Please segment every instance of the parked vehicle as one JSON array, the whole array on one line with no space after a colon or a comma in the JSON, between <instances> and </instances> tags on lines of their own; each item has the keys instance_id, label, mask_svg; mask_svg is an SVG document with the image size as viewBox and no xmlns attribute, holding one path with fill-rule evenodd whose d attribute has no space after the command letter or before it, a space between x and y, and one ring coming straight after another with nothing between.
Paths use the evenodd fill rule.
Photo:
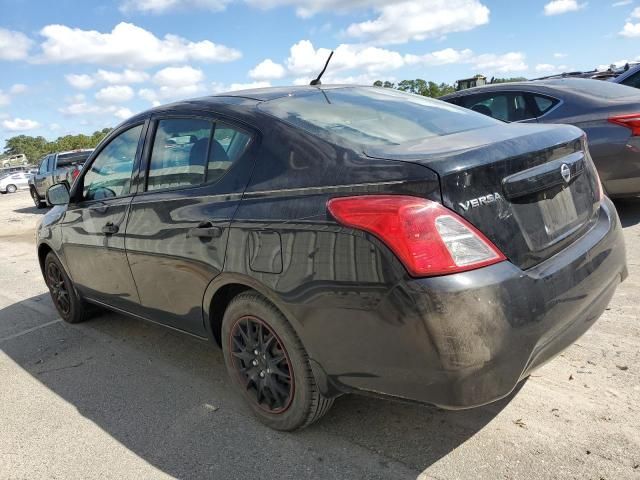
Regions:
<instances>
[{"instance_id":1,"label":"parked vehicle","mask_svg":"<svg viewBox=\"0 0 640 480\"><path fill-rule=\"evenodd\" d=\"M46 207L46 200L45 195L48 188L53 185L59 183L64 183L69 187L78 175L84 163L94 149L81 149L72 151L53 153L45 156L39 161L37 173L35 173L30 181L30 190L32 198L36 207L41 208Z\"/></svg>"},{"instance_id":2,"label":"parked vehicle","mask_svg":"<svg viewBox=\"0 0 640 480\"><path fill-rule=\"evenodd\" d=\"M635 88L640 88L640 63L633 65L627 65L628 68L624 70L616 76L610 79L611 82L620 84Z\"/></svg>"},{"instance_id":3,"label":"parked vehicle","mask_svg":"<svg viewBox=\"0 0 640 480\"><path fill-rule=\"evenodd\" d=\"M640 194L640 91L621 85L594 80L567 78L561 79L488 85L443 96L442 100L474 110L502 121L532 123L563 123L577 126L586 132L591 153L608 197L628 197Z\"/></svg>"},{"instance_id":4,"label":"parked vehicle","mask_svg":"<svg viewBox=\"0 0 640 480\"><path fill-rule=\"evenodd\" d=\"M456 409L482 405L508 395L531 371L570 345L599 318L627 271L622 231L614 206L602 193L583 132L572 126L507 124L443 102L389 89L323 86L256 89L176 103L138 114L117 127L97 148L69 192L65 184L53 185L46 195L54 207L37 228L38 257L58 314L69 323L87 319L89 303L164 324L220 344L232 383L260 420L275 429L290 430L307 426L325 414L338 394L363 392L401 398Z\"/></svg>"},{"instance_id":5,"label":"parked vehicle","mask_svg":"<svg viewBox=\"0 0 640 480\"><path fill-rule=\"evenodd\" d=\"M27 172L20 171L19 172L11 173L5 176L0 177L0 193L14 193L20 189L29 189L29 183L28 183L30 176Z\"/></svg>"},{"instance_id":6,"label":"parked vehicle","mask_svg":"<svg viewBox=\"0 0 640 480\"><path fill-rule=\"evenodd\" d=\"M28 165L27 157L23 154L15 154L17 155L12 155L6 158L3 158L1 161L2 168L5 168L19 166Z\"/></svg>"}]
</instances>

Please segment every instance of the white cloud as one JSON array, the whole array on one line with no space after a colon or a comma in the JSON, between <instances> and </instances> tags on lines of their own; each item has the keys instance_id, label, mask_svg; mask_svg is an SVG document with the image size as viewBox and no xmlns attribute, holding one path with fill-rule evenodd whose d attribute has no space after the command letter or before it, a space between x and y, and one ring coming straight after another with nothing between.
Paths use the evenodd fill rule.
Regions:
<instances>
[{"instance_id":1,"label":"white cloud","mask_svg":"<svg viewBox=\"0 0 640 480\"><path fill-rule=\"evenodd\" d=\"M635 22L636 20L640 20L640 7L636 7L632 12L626 22L623 28L619 33L621 35L629 38L640 37L640 21Z\"/></svg>"},{"instance_id":2,"label":"white cloud","mask_svg":"<svg viewBox=\"0 0 640 480\"><path fill-rule=\"evenodd\" d=\"M11 86L9 92L13 95L26 93L28 89L27 85L20 83L16 83Z\"/></svg>"},{"instance_id":3,"label":"white cloud","mask_svg":"<svg viewBox=\"0 0 640 480\"><path fill-rule=\"evenodd\" d=\"M29 54L29 50L34 42L23 33L6 29L0 27L0 60L21 60L27 58Z\"/></svg>"},{"instance_id":4,"label":"white cloud","mask_svg":"<svg viewBox=\"0 0 640 480\"><path fill-rule=\"evenodd\" d=\"M160 39L150 32L133 24L122 22L115 26L111 32L103 33L93 30L84 30L63 25L48 25L39 32L47 39L41 45L42 51L37 61L48 63L94 63L114 65L134 65L140 67L187 61L227 62L240 58L241 54L238 50L214 43L208 40L193 42L178 36L169 34Z\"/></svg>"},{"instance_id":5,"label":"white cloud","mask_svg":"<svg viewBox=\"0 0 640 480\"><path fill-rule=\"evenodd\" d=\"M489 22L489 9L478 0L408 0L400 3L382 5L374 8L379 16L375 19L349 25L345 32L348 36L378 44L405 43L411 40L423 40L427 38L439 37L450 33L470 30Z\"/></svg>"},{"instance_id":6,"label":"white cloud","mask_svg":"<svg viewBox=\"0 0 640 480\"><path fill-rule=\"evenodd\" d=\"M227 85L220 83L214 81L211 85L211 91L214 93L223 93L233 91L250 89L259 88L263 88L270 87L271 83L267 81L254 81L256 82L242 83L232 83L231 85Z\"/></svg>"},{"instance_id":7,"label":"white cloud","mask_svg":"<svg viewBox=\"0 0 640 480\"><path fill-rule=\"evenodd\" d=\"M469 49L460 50L456 50L452 48L447 48L442 50L429 53L421 56L415 55L406 55L405 58L408 63L420 63L431 66L436 66L457 63L466 63L472 60L474 55L473 51Z\"/></svg>"},{"instance_id":8,"label":"white cloud","mask_svg":"<svg viewBox=\"0 0 640 480\"><path fill-rule=\"evenodd\" d=\"M153 78L154 83L162 86L177 87L199 83L204 79L204 75L202 71L189 66L184 66L182 67L168 67L161 70L156 73Z\"/></svg>"},{"instance_id":9,"label":"white cloud","mask_svg":"<svg viewBox=\"0 0 640 480\"><path fill-rule=\"evenodd\" d=\"M89 75L85 74L68 74L64 77L70 85L75 88L83 90L84 89L88 89L92 87L95 83L95 79Z\"/></svg>"},{"instance_id":10,"label":"white cloud","mask_svg":"<svg viewBox=\"0 0 640 480\"><path fill-rule=\"evenodd\" d=\"M187 98L196 96L206 91L206 87L203 83L205 76L201 70L188 66L181 67L168 67L157 72L152 79L157 88L143 88L138 91L138 96L148 101L154 106L158 106L163 102Z\"/></svg>"},{"instance_id":11,"label":"white cloud","mask_svg":"<svg viewBox=\"0 0 640 480\"><path fill-rule=\"evenodd\" d=\"M32 130L39 127L41 125L36 121L28 119L15 118L12 120L4 120L2 123L4 129L14 132L15 131L23 131Z\"/></svg>"},{"instance_id":12,"label":"white cloud","mask_svg":"<svg viewBox=\"0 0 640 480\"><path fill-rule=\"evenodd\" d=\"M279 79L285 76L286 72L285 68L281 64L273 62L271 59L267 58L260 63L255 67L249 71L249 77L256 80L264 80Z\"/></svg>"},{"instance_id":13,"label":"white cloud","mask_svg":"<svg viewBox=\"0 0 640 480\"><path fill-rule=\"evenodd\" d=\"M0 107L6 106L6 105L10 104L11 100L10 96L2 91L1 89L0 92Z\"/></svg>"},{"instance_id":14,"label":"white cloud","mask_svg":"<svg viewBox=\"0 0 640 480\"><path fill-rule=\"evenodd\" d=\"M112 86L105 87L98 91L95 95L96 100L102 103L121 103L126 102L132 99L134 95L134 91L131 87L124 85L118 85Z\"/></svg>"},{"instance_id":15,"label":"white cloud","mask_svg":"<svg viewBox=\"0 0 640 480\"><path fill-rule=\"evenodd\" d=\"M538 72L551 72L556 70L558 68L554 65L550 64L546 64L542 63L544 64L537 64L535 67L535 71Z\"/></svg>"},{"instance_id":16,"label":"white cloud","mask_svg":"<svg viewBox=\"0 0 640 480\"><path fill-rule=\"evenodd\" d=\"M147 81L150 75L143 71L127 69L121 72L117 72L100 69L94 74L94 78L98 81L106 83L123 85L135 83L141 83Z\"/></svg>"},{"instance_id":17,"label":"white cloud","mask_svg":"<svg viewBox=\"0 0 640 480\"><path fill-rule=\"evenodd\" d=\"M573 11L577 11L585 7L588 3L583 3L579 4L577 0L552 0L544 6L544 14L548 16L558 15Z\"/></svg>"},{"instance_id":18,"label":"white cloud","mask_svg":"<svg viewBox=\"0 0 640 480\"><path fill-rule=\"evenodd\" d=\"M402 55L398 52L370 46L347 44L341 44L336 48L328 71L332 74L343 71L357 69L363 69L370 73L383 72L387 70L396 69L404 65L405 61ZM290 54L286 62L288 70L294 75L307 75L318 76L330 53L330 49L322 48L316 49L309 40L302 40L293 45L290 49Z\"/></svg>"},{"instance_id":19,"label":"white cloud","mask_svg":"<svg viewBox=\"0 0 640 480\"><path fill-rule=\"evenodd\" d=\"M622 1L617 1L612 4L613 7L619 7L629 5L634 2L632 1L634 0L620 0Z\"/></svg>"},{"instance_id":20,"label":"white cloud","mask_svg":"<svg viewBox=\"0 0 640 480\"><path fill-rule=\"evenodd\" d=\"M567 55L566 53L562 53L558 52L553 54L554 58L563 58L567 57Z\"/></svg>"},{"instance_id":21,"label":"white cloud","mask_svg":"<svg viewBox=\"0 0 640 480\"><path fill-rule=\"evenodd\" d=\"M115 109L114 115L118 118L122 120L125 120L130 117L133 116L133 112L129 109L123 107L116 110Z\"/></svg>"},{"instance_id":22,"label":"white cloud","mask_svg":"<svg viewBox=\"0 0 640 480\"><path fill-rule=\"evenodd\" d=\"M52 123L49 125L49 129L53 132L59 131L62 127L57 123Z\"/></svg>"},{"instance_id":23,"label":"white cloud","mask_svg":"<svg viewBox=\"0 0 640 480\"><path fill-rule=\"evenodd\" d=\"M125 12L138 11L147 13L160 14L172 11L187 9L201 9L213 12L223 11L231 0L125 0L120 7L121 11Z\"/></svg>"},{"instance_id":24,"label":"white cloud","mask_svg":"<svg viewBox=\"0 0 640 480\"><path fill-rule=\"evenodd\" d=\"M84 101L77 101L79 102L72 103L60 108L59 111L64 114L69 116L82 115L91 115L100 114L105 112L105 108L103 107L88 103Z\"/></svg>"},{"instance_id":25,"label":"white cloud","mask_svg":"<svg viewBox=\"0 0 640 480\"><path fill-rule=\"evenodd\" d=\"M483 54L474 58L473 63L476 69L485 70L491 72L498 72L502 73L524 71L528 69L528 66L525 62L525 55L520 52L510 52L502 55L492 54Z\"/></svg>"}]
</instances>

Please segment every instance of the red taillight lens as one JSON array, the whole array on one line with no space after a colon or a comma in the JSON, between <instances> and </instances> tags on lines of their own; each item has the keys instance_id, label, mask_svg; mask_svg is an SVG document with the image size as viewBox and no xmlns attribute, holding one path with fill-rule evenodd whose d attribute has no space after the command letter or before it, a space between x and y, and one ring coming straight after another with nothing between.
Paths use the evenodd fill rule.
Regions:
<instances>
[{"instance_id":1,"label":"red taillight lens","mask_svg":"<svg viewBox=\"0 0 640 480\"><path fill-rule=\"evenodd\" d=\"M77 168L75 168L72 172L72 179L74 180L79 176L80 172L81 171Z\"/></svg>"},{"instance_id":2,"label":"red taillight lens","mask_svg":"<svg viewBox=\"0 0 640 480\"><path fill-rule=\"evenodd\" d=\"M630 129L631 129L632 136L640 136L640 113L636 113L634 114L628 114L609 117L608 121L615 124L621 125Z\"/></svg>"},{"instance_id":3,"label":"red taillight lens","mask_svg":"<svg viewBox=\"0 0 640 480\"><path fill-rule=\"evenodd\" d=\"M362 196L336 198L329 200L327 205L330 213L343 225L369 232L385 243L399 258L412 276L432 276L465 271L493 264L505 260L505 256L480 232L454 212L435 202L416 197L393 195L366 195Z\"/></svg>"}]
</instances>

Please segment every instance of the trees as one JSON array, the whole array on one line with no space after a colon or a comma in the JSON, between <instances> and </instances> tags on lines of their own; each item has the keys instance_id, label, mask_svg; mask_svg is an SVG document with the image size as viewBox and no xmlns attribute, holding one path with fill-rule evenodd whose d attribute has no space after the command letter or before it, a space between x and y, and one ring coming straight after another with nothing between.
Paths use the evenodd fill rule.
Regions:
<instances>
[{"instance_id":1,"label":"trees","mask_svg":"<svg viewBox=\"0 0 640 480\"><path fill-rule=\"evenodd\" d=\"M395 88L399 90L424 96L436 98L446 94L454 92L455 88L451 85L444 83L437 84L431 81L426 81L423 79L415 79L413 80L403 80L397 84L392 83L387 81L383 82L379 80L374 82L374 86L389 88Z\"/></svg>"},{"instance_id":2,"label":"trees","mask_svg":"<svg viewBox=\"0 0 640 480\"><path fill-rule=\"evenodd\" d=\"M42 136L35 137L26 135L20 135L9 138L5 141L4 154L9 155L22 154L26 155L30 163L34 163L40 158L48 153L88 148L93 148L112 130L109 128L105 128L90 135L79 134L77 135L67 135L60 137L53 141L48 141Z\"/></svg>"}]
</instances>

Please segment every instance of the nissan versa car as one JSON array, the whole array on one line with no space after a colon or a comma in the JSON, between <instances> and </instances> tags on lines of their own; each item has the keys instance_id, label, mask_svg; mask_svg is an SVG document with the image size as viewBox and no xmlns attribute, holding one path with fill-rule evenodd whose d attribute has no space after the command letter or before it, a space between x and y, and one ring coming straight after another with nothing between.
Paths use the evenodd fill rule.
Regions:
<instances>
[{"instance_id":1,"label":"nissan versa car","mask_svg":"<svg viewBox=\"0 0 640 480\"><path fill-rule=\"evenodd\" d=\"M588 138L590 150L606 193L611 197L631 197L640 195L640 90L600 80L565 78L538 81L495 84L464 90L440 98L445 101L468 108L500 120L511 122L571 124L584 130Z\"/></svg>"},{"instance_id":2,"label":"nissan versa car","mask_svg":"<svg viewBox=\"0 0 640 480\"><path fill-rule=\"evenodd\" d=\"M170 104L139 114L117 127L92 154L69 192L63 183L48 189L48 201L55 206L38 226L37 255L56 308L63 319L74 323L88 318L90 305L102 306L210 339L221 347L232 383L260 420L276 429L291 430L309 425L326 413L338 394L362 392L417 401L453 410L477 406L505 397L536 368L576 340L599 318L627 271L621 226L612 203L603 194L581 130L571 126L508 124L441 101L373 87L313 86L250 90Z\"/></svg>"}]
</instances>

